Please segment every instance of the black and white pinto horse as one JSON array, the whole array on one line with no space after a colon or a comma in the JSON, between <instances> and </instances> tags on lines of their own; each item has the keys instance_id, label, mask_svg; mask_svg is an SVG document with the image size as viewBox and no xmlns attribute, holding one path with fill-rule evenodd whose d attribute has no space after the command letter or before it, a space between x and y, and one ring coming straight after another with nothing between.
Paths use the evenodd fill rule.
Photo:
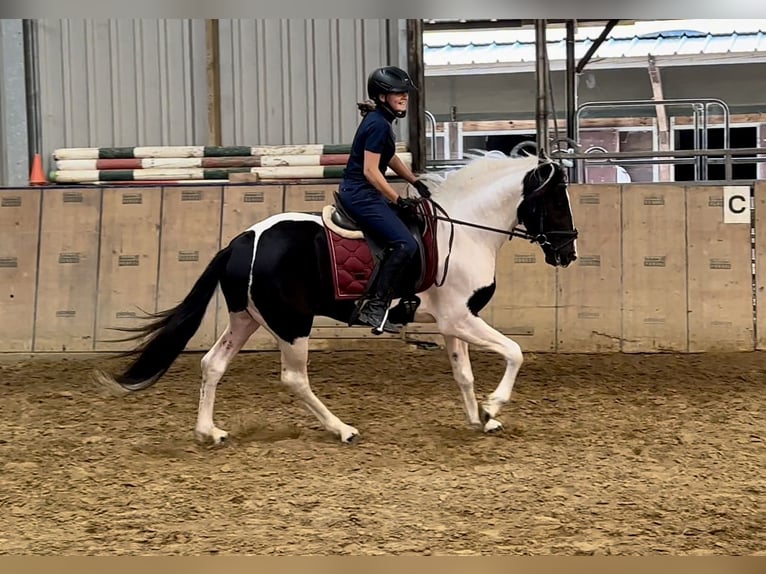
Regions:
<instances>
[{"instance_id":1,"label":"black and white pinto horse","mask_svg":"<svg viewBox=\"0 0 766 574\"><path fill-rule=\"evenodd\" d=\"M496 259L501 246L514 234L540 244L548 264L565 267L576 259L576 235L563 167L547 158L530 157L510 158L496 151L474 156L465 166L442 174L427 174L437 215L438 275L444 279L418 294L421 302L413 316L415 322L435 323L443 338L469 424L488 433L503 429L496 416L509 399L523 359L521 347L481 319L478 312L488 304L495 290ZM96 370L96 380L125 392L146 389L162 377L197 330L219 284L229 311L229 326L201 360L202 378L195 432L197 440L221 443L229 434L213 423L216 389L232 359L257 329L263 327L277 340L281 355L281 381L327 430L349 443L359 435L358 430L338 419L312 391L307 371L309 337L315 315L348 322L355 302L336 300L330 280L328 246L322 216L300 213L282 213L264 219L243 232L215 255L183 301L173 308L151 316L154 322L130 330L140 333L129 338L144 341L127 354L135 359L118 377ZM480 407L474 391L474 380L468 353L469 344L499 353L506 361L504 376ZM535 289L535 285L512 285L503 288Z\"/></svg>"}]
</instances>

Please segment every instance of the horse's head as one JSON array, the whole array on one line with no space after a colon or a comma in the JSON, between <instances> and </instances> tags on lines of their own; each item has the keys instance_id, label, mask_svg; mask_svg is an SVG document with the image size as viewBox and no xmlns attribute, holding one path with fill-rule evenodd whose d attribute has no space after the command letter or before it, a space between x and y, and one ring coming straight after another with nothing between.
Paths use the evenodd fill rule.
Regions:
<instances>
[{"instance_id":1,"label":"horse's head","mask_svg":"<svg viewBox=\"0 0 766 574\"><path fill-rule=\"evenodd\" d=\"M567 185L566 172L561 165L547 158L540 160L538 166L526 174L523 181L523 199L518 208L518 219L529 234L532 241L540 244L545 254L545 260L549 265L566 267L577 259L576 248L577 231L574 225Z\"/></svg>"}]
</instances>

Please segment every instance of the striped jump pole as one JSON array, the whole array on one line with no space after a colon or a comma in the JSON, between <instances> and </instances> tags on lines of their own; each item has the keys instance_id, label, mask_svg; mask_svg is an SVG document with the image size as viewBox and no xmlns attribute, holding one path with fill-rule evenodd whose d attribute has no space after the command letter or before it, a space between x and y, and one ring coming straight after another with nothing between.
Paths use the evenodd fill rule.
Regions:
<instances>
[{"instance_id":1,"label":"striped jump pole","mask_svg":"<svg viewBox=\"0 0 766 574\"><path fill-rule=\"evenodd\" d=\"M349 154L351 149L351 144L300 144L298 145L265 146L175 146L121 147L79 148L61 148L54 150L53 155L54 160L76 160L168 158L198 158L223 157L305 155L313 156ZM404 152L408 150L405 143L399 141L396 145L396 152Z\"/></svg>"},{"instance_id":2,"label":"striped jump pole","mask_svg":"<svg viewBox=\"0 0 766 574\"><path fill-rule=\"evenodd\" d=\"M227 180L230 173L248 173L252 168L244 167L240 168L216 169L189 168L185 169L166 169L104 170L62 170L50 172L49 178L51 182L60 183L89 183L97 181L107 182L114 181L140 181L144 180L165 181L175 180L184 181Z\"/></svg>"},{"instance_id":3,"label":"striped jump pole","mask_svg":"<svg viewBox=\"0 0 766 574\"><path fill-rule=\"evenodd\" d=\"M286 155L244 156L197 158L139 158L117 159L83 159L57 160L55 164L58 171L80 170L128 170L151 169L186 169L193 168L214 169L218 168L253 167L321 166L345 166L349 158L349 154L328 154L324 155ZM412 154L407 151L396 154L404 162L411 166Z\"/></svg>"},{"instance_id":4,"label":"striped jump pole","mask_svg":"<svg viewBox=\"0 0 766 574\"><path fill-rule=\"evenodd\" d=\"M60 184L65 183L77 183L142 181L165 182L184 182L218 180L229 181L229 173L245 173L256 174L259 179L341 179L344 166L289 166L282 167L235 168L228 170L191 169L112 170L65 170L51 172L49 178L52 183ZM396 175L390 168L385 175L390 178Z\"/></svg>"},{"instance_id":5,"label":"striped jump pole","mask_svg":"<svg viewBox=\"0 0 766 574\"><path fill-rule=\"evenodd\" d=\"M258 167L249 168L245 167L213 169L196 168L176 169L165 169L159 168L127 170L61 170L51 172L49 177L51 182L58 183L82 183L100 181L104 182L113 181L130 181L151 180L158 181L175 180L198 181L226 179L233 173L246 173L257 174L260 179L341 179L345 167L341 165L324 166L318 165L298 166ZM385 175L389 177L397 175L389 168Z\"/></svg>"}]
</instances>

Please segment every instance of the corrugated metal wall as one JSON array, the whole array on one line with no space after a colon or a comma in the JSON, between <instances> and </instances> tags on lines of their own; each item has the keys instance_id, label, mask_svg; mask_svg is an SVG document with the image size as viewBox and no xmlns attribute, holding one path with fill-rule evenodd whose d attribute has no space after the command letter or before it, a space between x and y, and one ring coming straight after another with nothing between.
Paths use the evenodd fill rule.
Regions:
<instances>
[{"instance_id":1,"label":"corrugated metal wall","mask_svg":"<svg viewBox=\"0 0 766 574\"><path fill-rule=\"evenodd\" d=\"M223 145L234 145L316 143L350 143L360 119L355 103L366 97L366 77L373 68L387 64L389 52L394 60L397 51L390 49L389 38L396 39L396 23L387 24L385 20L220 20L221 62L222 136Z\"/></svg>"},{"instance_id":2,"label":"corrugated metal wall","mask_svg":"<svg viewBox=\"0 0 766 574\"><path fill-rule=\"evenodd\" d=\"M0 184L15 185L25 185L29 172L26 109L25 74L24 65L22 20L0 19Z\"/></svg>"},{"instance_id":3,"label":"corrugated metal wall","mask_svg":"<svg viewBox=\"0 0 766 574\"><path fill-rule=\"evenodd\" d=\"M57 147L86 147L152 145L204 145L207 137L205 20L138 20L118 19L100 20L38 20L38 47L43 148L47 154Z\"/></svg>"},{"instance_id":4,"label":"corrugated metal wall","mask_svg":"<svg viewBox=\"0 0 766 574\"><path fill-rule=\"evenodd\" d=\"M208 133L205 20L68 19L64 20L38 20L37 47L39 63L42 148L45 158L58 147L144 146L149 145L206 145ZM399 58L397 20L220 20L222 145L239 145L350 142L360 119L355 103L365 96L366 77L371 69Z\"/></svg>"}]
</instances>

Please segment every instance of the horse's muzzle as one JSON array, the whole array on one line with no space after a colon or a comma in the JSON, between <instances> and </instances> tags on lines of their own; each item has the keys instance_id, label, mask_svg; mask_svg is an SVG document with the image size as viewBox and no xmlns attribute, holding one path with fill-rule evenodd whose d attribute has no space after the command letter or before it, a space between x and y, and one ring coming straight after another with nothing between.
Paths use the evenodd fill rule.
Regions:
<instances>
[{"instance_id":1,"label":"horse's muzzle","mask_svg":"<svg viewBox=\"0 0 766 574\"><path fill-rule=\"evenodd\" d=\"M574 253L568 253L560 251L547 250L545 256L546 263L552 266L566 268L578 258Z\"/></svg>"}]
</instances>

